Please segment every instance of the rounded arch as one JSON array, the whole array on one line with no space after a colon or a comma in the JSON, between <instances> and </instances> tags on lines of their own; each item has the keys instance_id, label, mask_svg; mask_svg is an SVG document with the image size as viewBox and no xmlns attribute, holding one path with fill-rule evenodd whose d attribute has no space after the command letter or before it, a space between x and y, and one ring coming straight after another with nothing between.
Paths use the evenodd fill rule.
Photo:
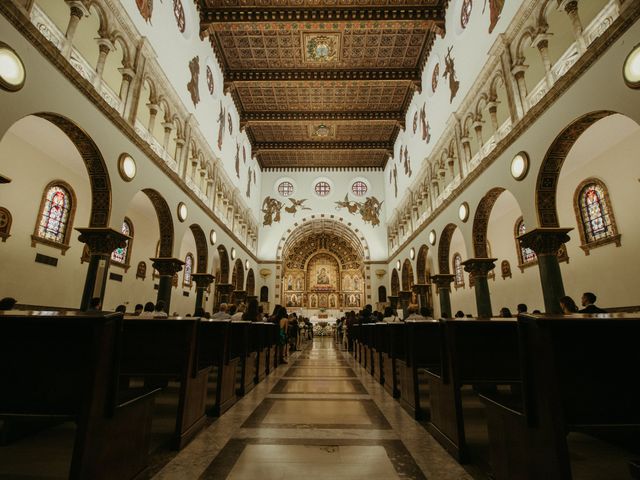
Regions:
<instances>
[{"instance_id":1,"label":"rounded arch","mask_svg":"<svg viewBox=\"0 0 640 480\"><path fill-rule=\"evenodd\" d=\"M438 248L438 265L440 274L450 274L449 259L450 249L452 236L455 231L457 227L455 224L451 223L446 225L441 234L439 243Z\"/></svg>"},{"instance_id":2,"label":"rounded arch","mask_svg":"<svg viewBox=\"0 0 640 480\"><path fill-rule=\"evenodd\" d=\"M246 288L247 296L254 296L255 294L255 275L253 269L249 269L248 273L247 271Z\"/></svg>"},{"instance_id":3,"label":"rounded arch","mask_svg":"<svg viewBox=\"0 0 640 480\"><path fill-rule=\"evenodd\" d=\"M158 256L162 258L167 258L172 257L173 253L174 233L173 219L172 218L171 211L166 201L159 192L151 188L147 188L142 190L147 196L153 205L157 215L159 224L160 240Z\"/></svg>"},{"instance_id":4,"label":"rounded arch","mask_svg":"<svg viewBox=\"0 0 640 480\"><path fill-rule=\"evenodd\" d=\"M245 283L244 282L244 267L242 262L240 259L236 259L233 270L231 283L233 284L236 291L240 291L244 290Z\"/></svg>"},{"instance_id":5,"label":"rounded arch","mask_svg":"<svg viewBox=\"0 0 640 480\"><path fill-rule=\"evenodd\" d=\"M225 284L229 284L229 269L230 271L229 256L226 247L223 245L218 245L217 249L219 257L220 267L219 279L217 279L218 283Z\"/></svg>"},{"instance_id":6,"label":"rounded arch","mask_svg":"<svg viewBox=\"0 0 640 480\"><path fill-rule=\"evenodd\" d=\"M170 103L168 101L164 95L160 95L158 98L157 103L160 107L161 106L164 112L164 116L163 118L164 122L172 122L173 120L173 116Z\"/></svg>"},{"instance_id":7,"label":"rounded arch","mask_svg":"<svg viewBox=\"0 0 640 480\"><path fill-rule=\"evenodd\" d=\"M480 201L474 215L473 230L474 254L476 258L488 258L487 238L488 224L492 209L497 199L505 190L503 187L495 187L487 192Z\"/></svg>"},{"instance_id":8,"label":"rounded arch","mask_svg":"<svg viewBox=\"0 0 640 480\"><path fill-rule=\"evenodd\" d=\"M122 63L124 67L131 67L132 63L130 49L125 37L121 32L116 30L111 35L111 40L114 45L119 45L122 51Z\"/></svg>"},{"instance_id":9,"label":"rounded arch","mask_svg":"<svg viewBox=\"0 0 640 480\"><path fill-rule=\"evenodd\" d=\"M104 38L106 38L110 29L109 26L109 20L107 15L104 10L103 6L97 1L93 1L88 4L90 14L92 10L97 14L100 24L99 30L99 34Z\"/></svg>"},{"instance_id":10,"label":"rounded arch","mask_svg":"<svg viewBox=\"0 0 640 480\"><path fill-rule=\"evenodd\" d=\"M199 273L207 273L208 263L208 250L207 239L205 234L202 228L197 224L193 224L189 227L194 237L196 245L196 252L197 262L196 271Z\"/></svg>"},{"instance_id":11,"label":"rounded arch","mask_svg":"<svg viewBox=\"0 0 640 480\"><path fill-rule=\"evenodd\" d=\"M402 291L410 291L414 283L414 277L413 268L409 259L405 259L402 265Z\"/></svg>"},{"instance_id":12,"label":"rounded arch","mask_svg":"<svg viewBox=\"0 0 640 480\"><path fill-rule=\"evenodd\" d=\"M392 271L391 278L391 295L394 296L398 296L400 289L400 281L398 273L395 267Z\"/></svg>"},{"instance_id":13,"label":"rounded arch","mask_svg":"<svg viewBox=\"0 0 640 480\"><path fill-rule=\"evenodd\" d=\"M416 278L418 284L427 284L429 281L428 251L427 245L422 245L419 249L418 254L416 260Z\"/></svg>"},{"instance_id":14,"label":"rounded arch","mask_svg":"<svg viewBox=\"0 0 640 480\"><path fill-rule=\"evenodd\" d=\"M90 182L91 200L91 211L89 219L89 227L108 227L111 213L111 185L107 167L103 157L97 146L87 133L71 120L59 114L48 112L39 112L32 114L49 122L57 127L67 136L77 149L85 165Z\"/></svg>"},{"instance_id":15,"label":"rounded arch","mask_svg":"<svg viewBox=\"0 0 640 480\"><path fill-rule=\"evenodd\" d=\"M556 201L558 181L563 164L569 152L579 137L592 125L597 121L616 113L615 111L601 110L586 114L575 120L562 131L555 139L547 151L540 167L538 174L535 193L535 202L539 226L545 228L560 227L559 222Z\"/></svg>"}]
</instances>

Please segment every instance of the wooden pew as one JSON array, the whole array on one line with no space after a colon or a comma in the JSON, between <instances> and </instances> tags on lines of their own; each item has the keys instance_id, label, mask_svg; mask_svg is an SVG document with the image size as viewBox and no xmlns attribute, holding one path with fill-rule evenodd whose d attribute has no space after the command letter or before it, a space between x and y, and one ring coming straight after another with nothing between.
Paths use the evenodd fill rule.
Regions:
<instances>
[{"instance_id":1,"label":"wooden pew","mask_svg":"<svg viewBox=\"0 0 640 480\"><path fill-rule=\"evenodd\" d=\"M270 325L263 322L252 323L252 332L255 332L252 336L253 349L255 349L256 355L256 366L255 370L254 383L257 384L265 378L267 374L268 344L268 326Z\"/></svg>"},{"instance_id":2,"label":"wooden pew","mask_svg":"<svg viewBox=\"0 0 640 480\"><path fill-rule=\"evenodd\" d=\"M365 324L361 324L361 336L363 347L363 360L362 365L372 376L374 372L373 367L373 357L372 353L373 343L373 332L374 324L370 323Z\"/></svg>"},{"instance_id":3,"label":"wooden pew","mask_svg":"<svg viewBox=\"0 0 640 480\"><path fill-rule=\"evenodd\" d=\"M348 327L347 333L348 337L348 344L349 348L353 355L355 360L360 363L360 326L357 324L353 324Z\"/></svg>"},{"instance_id":4,"label":"wooden pew","mask_svg":"<svg viewBox=\"0 0 640 480\"><path fill-rule=\"evenodd\" d=\"M209 402L208 415L219 416L236 402L235 386L236 374L236 366L230 362L230 350L231 320L211 320L201 319L199 324L198 341L198 371L211 366L208 382L208 390L213 391L213 401Z\"/></svg>"},{"instance_id":5,"label":"wooden pew","mask_svg":"<svg viewBox=\"0 0 640 480\"><path fill-rule=\"evenodd\" d=\"M147 465L154 394L157 390L125 390L119 388L120 360L120 349L122 337L122 315L94 312L47 312L9 311L0 313L0 336L3 340L0 350L0 380L3 384L0 399L0 418L8 420L27 417L56 418L62 421L73 420L77 423L69 479L129 479L141 472Z\"/></svg>"},{"instance_id":6,"label":"wooden pew","mask_svg":"<svg viewBox=\"0 0 640 480\"><path fill-rule=\"evenodd\" d=\"M279 327L271 322L266 322L267 330L267 341L268 345L267 356L267 367L266 371L267 375L268 375L277 369L279 362Z\"/></svg>"},{"instance_id":7,"label":"wooden pew","mask_svg":"<svg viewBox=\"0 0 640 480\"><path fill-rule=\"evenodd\" d=\"M515 479L530 480L538 479L565 480L572 478L566 435L571 431L579 430L593 433L615 427L620 432L631 431L637 434L640 423L640 390L636 370L640 363L640 350L637 345L640 334L640 315L617 314L557 316L524 314L518 318L518 328L523 386L523 405L514 405L490 394L483 394L487 407L493 473L497 480Z\"/></svg>"},{"instance_id":8,"label":"wooden pew","mask_svg":"<svg viewBox=\"0 0 640 480\"><path fill-rule=\"evenodd\" d=\"M402 322L386 324L385 335L383 339L382 356L382 362L384 381L384 387L390 395L396 398L400 398L400 378L398 372L399 368L398 365L405 362L405 340L404 336L405 330L405 326Z\"/></svg>"},{"instance_id":9,"label":"wooden pew","mask_svg":"<svg viewBox=\"0 0 640 480\"><path fill-rule=\"evenodd\" d=\"M465 431L462 393L461 388L466 385L473 386L474 391L499 393L512 402L517 402L519 397L520 375L518 349L517 324L515 319L494 318L490 319L453 319L443 320L444 334L441 347L446 357L439 372L427 367L430 396L431 416L428 430L442 444L445 449L461 463L466 463L469 459L469 451ZM480 422L484 425L485 420L481 417Z\"/></svg>"},{"instance_id":10,"label":"wooden pew","mask_svg":"<svg viewBox=\"0 0 640 480\"><path fill-rule=\"evenodd\" d=\"M198 363L198 336L200 319L191 317L143 318L128 315L124 320L124 329L122 355L122 375L131 378L143 378L146 385L165 387L169 381L176 381L180 383L175 429L172 441L173 448L182 449L202 428L206 421L206 406L207 380L211 365L203 365Z\"/></svg>"},{"instance_id":11,"label":"wooden pew","mask_svg":"<svg viewBox=\"0 0 640 480\"><path fill-rule=\"evenodd\" d=\"M436 320L405 321L404 332L404 360L397 359L400 388L400 404L415 418L421 420L428 420L430 416L429 406L427 401L428 393L424 390L429 387L425 381L420 382L420 372L428 371L440 375L443 369L443 359L442 324Z\"/></svg>"},{"instance_id":12,"label":"wooden pew","mask_svg":"<svg viewBox=\"0 0 640 480\"><path fill-rule=\"evenodd\" d=\"M251 322L243 321L232 321L231 348L231 359L238 358L238 371L236 375L236 395L240 397L244 396L253 386L253 379L255 375L255 371L256 357L255 352L251 352L250 343L250 336Z\"/></svg>"},{"instance_id":13,"label":"wooden pew","mask_svg":"<svg viewBox=\"0 0 640 480\"><path fill-rule=\"evenodd\" d=\"M385 381L383 366L383 351L387 349L387 344L386 340L388 336L387 323L373 323L371 356L372 358L372 372L375 379L382 385L384 385Z\"/></svg>"}]
</instances>

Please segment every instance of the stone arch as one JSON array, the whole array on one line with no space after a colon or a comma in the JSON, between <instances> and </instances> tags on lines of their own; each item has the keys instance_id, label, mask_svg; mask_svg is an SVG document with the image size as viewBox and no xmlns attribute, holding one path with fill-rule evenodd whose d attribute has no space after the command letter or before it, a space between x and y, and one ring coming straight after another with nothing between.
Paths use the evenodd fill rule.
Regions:
<instances>
[{"instance_id":1,"label":"stone arch","mask_svg":"<svg viewBox=\"0 0 640 480\"><path fill-rule=\"evenodd\" d=\"M501 69L498 70L492 79L490 83L489 92L489 100L495 100L498 94L498 90L502 84L504 86L504 77Z\"/></svg>"},{"instance_id":2,"label":"stone arch","mask_svg":"<svg viewBox=\"0 0 640 480\"><path fill-rule=\"evenodd\" d=\"M535 31L533 27L529 27L529 28L523 31L518 39L515 43L515 60L516 64L520 61L524 61L525 55L525 49L529 47L532 43L535 36Z\"/></svg>"},{"instance_id":3,"label":"stone arch","mask_svg":"<svg viewBox=\"0 0 640 480\"><path fill-rule=\"evenodd\" d=\"M236 259L233 270L232 275L232 279L231 283L234 285L234 289L238 291L244 290L245 283L244 282L244 267L242 262L240 259Z\"/></svg>"},{"instance_id":4,"label":"stone arch","mask_svg":"<svg viewBox=\"0 0 640 480\"><path fill-rule=\"evenodd\" d=\"M119 45L122 51L123 57L122 62L124 67L131 67L132 63L131 57L130 48L123 34L119 31L114 31L111 35L111 40L114 45Z\"/></svg>"},{"instance_id":5,"label":"stone arch","mask_svg":"<svg viewBox=\"0 0 640 480\"><path fill-rule=\"evenodd\" d=\"M255 294L255 275L253 269L249 269L246 280L246 288L247 296L254 296Z\"/></svg>"},{"instance_id":6,"label":"stone arch","mask_svg":"<svg viewBox=\"0 0 640 480\"><path fill-rule=\"evenodd\" d=\"M217 279L217 283L225 284L229 283L229 272L230 268L229 257L226 247L223 245L219 245L217 248L220 264L220 270L219 279Z\"/></svg>"},{"instance_id":7,"label":"stone arch","mask_svg":"<svg viewBox=\"0 0 640 480\"><path fill-rule=\"evenodd\" d=\"M449 258L451 242L452 237L457 227L455 224L449 223L451 224L446 225L441 234L439 243L438 248L438 256L439 274L450 274Z\"/></svg>"},{"instance_id":8,"label":"stone arch","mask_svg":"<svg viewBox=\"0 0 640 480\"><path fill-rule=\"evenodd\" d=\"M88 8L89 12L93 9L97 15L100 22L99 33L103 38L107 37L110 30L109 25L109 20L107 15L102 5L97 1L93 1L88 4Z\"/></svg>"},{"instance_id":9,"label":"stone arch","mask_svg":"<svg viewBox=\"0 0 640 480\"><path fill-rule=\"evenodd\" d=\"M575 120L562 131L555 139L547 151L540 167L538 174L535 193L535 202L539 226L546 228L559 227L559 222L556 201L558 182L563 163L571 149L579 137L592 125L599 120L616 113L615 111L601 110L586 114Z\"/></svg>"},{"instance_id":10,"label":"stone arch","mask_svg":"<svg viewBox=\"0 0 640 480\"><path fill-rule=\"evenodd\" d=\"M193 224L189 227L194 237L196 245L196 251L197 265L196 269L197 273L207 273L208 263L208 250L207 239L205 234L202 228L197 224Z\"/></svg>"},{"instance_id":11,"label":"stone arch","mask_svg":"<svg viewBox=\"0 0 640 480\"><path fill-rule=\"evenodd\" d=\"M142 190L147 196L153 205L157 215L159 224L160 242L158 255L162 258L169 258L173 256L174 229L171 211L166 201L159 192L151 188L147 188Z\"/></svg>"},{"instance_id":12,"label":"stone arch","mask_svg":"<svg viewBox=\"0 0 640 480\"><path fill-rule=\"evenodd\" d=\"M488 224L492 209L497 199L505 190L503 187L495 187L487 192L478 205L475 212L473 226L473 240L474 254L476 258L488 258L487 238Z\"/></svg>"},{"instance_id":13,"label":"stone arch","mask_svg":"<svg viewBox=\"0 0 640 480\"><path fill-rule=\"evenodd\" d=\"M111 185L107 167L103 157L97 146L85 131L69 119L59 114L48 112L40 112L33 115L48 121L60 129L71 141L77 149L85 165L90 182L91 200L91 211L89 219L89 227L108 227L111 213Z\"/></svg>"},{"instance_id":14,"label":"stone arch","mask_svg":"<svg viewBox=\"0 0 640 480\"><path fill-rule=\"evenodd\" d=\"M400 289L400 281L398 273L395 267L392 271L391 278L391 295L394 296L398 296Z\"/></svg>"},{"instance_id":15,"label":"stone arch","mask_svg":"<svg viewBox=\"0 0 640 480\"><path fill-rule=\"evenodd\" d=\"M428 256L428 249L427 245L422 245L419 250L416 260L416 278L418 284L425 284L429 283L429 279Z\"/></svg>"},{"instance_id":16,"label":"stone arch","mask_svg":"<svg viewBox=\"0 0 640 480\"><path fill-rule=\"evenodd\" d=\"M171 122L173 121L173 117L170 103L168 101L164 95L160 95L157 101L158 105L162 107L164 114L163 121L166 122Z\"/></svg>"},{"instance_id":17,"label":"stone arch","mask_svg":"<svg viewBox=\"0 0 640 480\"><path fill-rule=\"evenodd\" d=\"M401 277L402 279L401 285L403 291L410 291L414 283L414 277L413 268L409 259L405 259L402 265L402 273Z\"/></svg>"}]
</instances>

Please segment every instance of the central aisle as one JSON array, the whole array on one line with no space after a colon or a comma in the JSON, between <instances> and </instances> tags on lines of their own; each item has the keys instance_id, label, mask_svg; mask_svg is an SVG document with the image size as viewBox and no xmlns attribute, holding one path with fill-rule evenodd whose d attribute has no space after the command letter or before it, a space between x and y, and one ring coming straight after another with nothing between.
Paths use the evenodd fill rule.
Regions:
<instances>
[{"instance_id":1,"label":"central aisle","mask_svg":"<svg viewBox=\"0 0 640 480\"><path fill-rule=\"evenodd\" d=\"M348 354L337 350L332 337L319 337L300 353L290 357L290 366L283 365L200 435L157 474L153 479L271 480L290 479L313 480L328 479L361 480L423 479L458 480L471 478L428 434L425 429L411 418Z\"/></svg>"}]
</instances>

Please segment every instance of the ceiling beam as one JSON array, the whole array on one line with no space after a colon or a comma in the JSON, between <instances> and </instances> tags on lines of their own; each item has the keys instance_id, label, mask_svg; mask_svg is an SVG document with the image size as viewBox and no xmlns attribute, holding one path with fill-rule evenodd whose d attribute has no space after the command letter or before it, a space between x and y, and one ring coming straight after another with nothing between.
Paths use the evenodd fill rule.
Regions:
<instances>
[{"instance_id":1,"label":"ceiling beam","mask_svg":"<svg viewBox=\"0 0 640 480\"><path fill-rule=\"evenodd\" d=\"M420 72L414 69L380 70L326 70L284 70L272 71L238 70L227 71L225 74L225 83L234 82L254 82L277 81L308 81L327 80L331 81L344 80L355 80L364 81L371 80L402 81L408 80L415 83L421 82L421 76Z\"/></svg>"},{"instance_id":2,"label":"ceiling beam","mask_svg":"<svg viewBox=\"0 0 640 480\"><path fill-rule=\"evenodd\" d=\"M280 111L276 112L242 112L240 122L245 125L255 122L266 122L271 123L281 121L344 121L342 120L365 121L373 120L380 121L404 121L404 113L401 111L376 111L354 112L303 112Z\"/></svg>"},{"instance_id":3,"label":"ceiling beam","mask_svg":"<svg viewBox=\"0 0 640 480\"><path fill-rule=\"evenodd\" d=\"M257 153L265 151L307 150L363 150L388 151L393 150L393 144L389 142L337 142L321 141L319 142L258 142L253 145L252 152Z\"/></svg>"},{"instance_id":4,"label":"ceiling beam","mask_svg":"<svg viewBox=\"0 0 640 480\"><path fill-rule=\"evenodd\" d=\"M240 9L236 7L228 8L202 8L200 14L202 28L211 25L220 24L241 23L288 22L326 22L384 20L428 20L443 23L445 18L445 8L437 6L407 6L399 7L388 7L334 8L262 8Z\"/></svg>"}]
</instances>

